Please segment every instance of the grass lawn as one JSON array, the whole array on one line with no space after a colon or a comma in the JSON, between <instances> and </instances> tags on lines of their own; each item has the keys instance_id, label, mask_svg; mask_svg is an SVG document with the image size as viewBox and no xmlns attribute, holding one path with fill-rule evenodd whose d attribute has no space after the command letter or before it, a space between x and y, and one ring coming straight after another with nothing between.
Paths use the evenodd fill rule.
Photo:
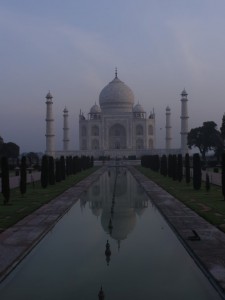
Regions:
<instances>
[{"instance_id":1,"label":"grass lawn","mask_svg":"<svg viewBox=\"0 0 225 300\"><path fill-rule=\"evenodd\" d=\"M0 231L3 231L34 211L42 205L47 203L54 198L62 193L66 190L92 173L98 169L98 167L94 167L76 174L68 176L65 180L50 186L50 185L45 189L42 188L40 182L35 182L35 186L32 186L32 184L27 184L27 192L22 196L20 192L19 188L11 189L10 200L10 205L3 205L3 197L0 193Z\"/></svg>"},{"instance_id":2,"label":"grass lawn","mask_svg":"<svg viewBox=\"0 0 225 300\"><path fill-rule=\"evenodd\" d=\"M165 177L156 172L149 170L151 169L141 167L137 167L137 169L168 192L176 198L182 202L204 218L211 223L219 228L225 232L225 202L222 193L221 187L213 185L211 185L210 189L207 193L205 186L205 184L203 181L201 189L197 191L193 189L192 182L188 185L186 184L185 179L180 183L177 181L173 181L173 178Z\"/></svg>"}]
</instances>

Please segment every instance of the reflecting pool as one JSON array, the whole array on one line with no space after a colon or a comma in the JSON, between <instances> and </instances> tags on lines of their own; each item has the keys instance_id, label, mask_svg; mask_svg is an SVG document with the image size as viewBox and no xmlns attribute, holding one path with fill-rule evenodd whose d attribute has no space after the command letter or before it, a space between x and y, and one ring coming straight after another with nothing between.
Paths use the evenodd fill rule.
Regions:
<instances>
[{"instance_id":1,"label":"reflecting pool","mask_svg":"<svg viewBox=\"0 0 225 300\"><path fill-rule=\"evenodd\" d=\"M23 261L0 286L0 300L20 300L24 299L43 300L98 299L98 293L102 285L106 300L135 300L140 299L169 300L186 300L195 299L200 300L221 299L178 240L174 233L129 172L124 168L109 168L85 193L81 198L57 224L54 228Z\"/></svg>"}]
</instances>

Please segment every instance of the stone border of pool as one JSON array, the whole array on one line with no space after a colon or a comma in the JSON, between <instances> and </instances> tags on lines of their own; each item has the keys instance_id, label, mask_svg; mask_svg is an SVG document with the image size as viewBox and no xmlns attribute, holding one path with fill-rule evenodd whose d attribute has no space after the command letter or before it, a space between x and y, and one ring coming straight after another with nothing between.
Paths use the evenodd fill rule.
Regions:
<instances>
[{"instance_id":1,"label":"stone border of pool","mask_svg":"<svg viewBox=\"0 0 225 300\"><path fill-rule=\"evenodd\" d=\"M103 174L106 168L102 167L78 183L67 190L47 204L44 205L31 214L0 234L0 282L4 280L9 274L37 244L55 225L64 214L78 201L81 194L94 182L98 179L101 174Z\"/></svg>"},{"instance_id":2,"label":"stone border of pool","mask_svg":"<svg viewBox=\"0 0 225 300\"><path fill-rule=\"evenodd\" d=\"M155 206L156 206L167 221L189 253L219 293L224 300L225 298L225 234L214 226L209 223L167 192L133 167L129 166L128 168L137 181L139 182ZM200 240L190 240L189 237L193 235L192 229L199 235Z\"/></svg>"}]
</instances>

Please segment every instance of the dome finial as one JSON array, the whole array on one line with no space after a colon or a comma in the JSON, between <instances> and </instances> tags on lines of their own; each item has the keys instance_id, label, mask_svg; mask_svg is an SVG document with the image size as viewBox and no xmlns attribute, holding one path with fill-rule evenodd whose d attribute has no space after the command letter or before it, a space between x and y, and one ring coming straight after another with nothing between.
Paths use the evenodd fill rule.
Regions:
<instances>
[{"instance_id":1,"label":"dome finial","mask_svg":"<svg viewBox=\"0 0 225 300\"><path fill-rule=\"evenodd\" d=\"M117 76L117 66L115 69L115 78L119 78Z\"/></svg>"}]
</instances>

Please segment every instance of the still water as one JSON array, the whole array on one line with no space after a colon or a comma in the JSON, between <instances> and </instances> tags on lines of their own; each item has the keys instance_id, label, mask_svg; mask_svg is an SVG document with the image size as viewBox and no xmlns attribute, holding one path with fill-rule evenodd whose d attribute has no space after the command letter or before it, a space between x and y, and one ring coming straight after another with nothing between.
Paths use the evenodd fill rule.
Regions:
<instances>
[{"instance_id":1,"label":"still water","mask_svg":"<svg viewBox=\"0 0 225 300\"><path fill-rule=\"evenodd\" d=\"M147 197L145 193L132 176L125 168L109 168L89 189L71 209L57 224L54 228L0 286L0 300L20 300L24 299L41 300L69 300L76 299L87 300L98 299L98 293L102 284L106 300L135 300L139 299L170 300L188 300L193 299L200 300L221 299L187 253L163 218Z\"/></svg>"}]
</instances>

